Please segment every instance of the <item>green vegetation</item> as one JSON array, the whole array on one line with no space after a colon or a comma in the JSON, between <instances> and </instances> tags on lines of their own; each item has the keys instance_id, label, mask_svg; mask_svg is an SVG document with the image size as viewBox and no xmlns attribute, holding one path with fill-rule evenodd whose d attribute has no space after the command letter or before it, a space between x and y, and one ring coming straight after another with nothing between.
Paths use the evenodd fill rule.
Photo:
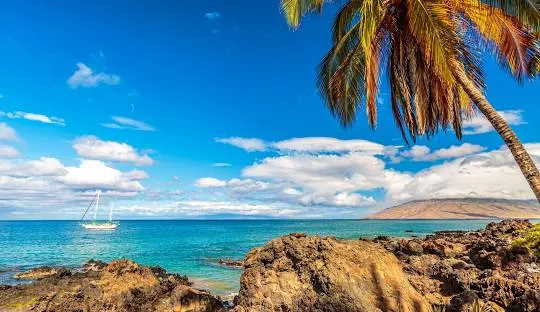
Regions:
<instances>
[{"instance_id":1,"label":"green vegetation","mask_svg":"<svg viewBox=\"0 0 540 312\"><path fill-rule=\"evenodd\" d=\"M445 312L446 310L446 305L442 305L432 304L432 312Z\"/></svg>"},{"instance_id":2,"label":"green vegetation","mask_svg":"<svg viewBox=\"0 0 540 312\"><path fill-rule=\"evenodd\" d=\"M487 305L484 305L480 300L476 299L473 303L473 304L470 311L473 312L489 312L493 310Z\"/></svg>"},{"instance_id":3,"label":"green vegetation","mask_svg":"<svg viewBox=\"0 0 540 312\"><path fill-rule=\"evenodd\" d=\"M512 247L523 247L527 248L530 252L534 253L535 256L540 258L540 224L536 224L535 226L530 229L526 232L525 232L524 236L517 239L513 242Z\"/></svg>"}]
</instances>

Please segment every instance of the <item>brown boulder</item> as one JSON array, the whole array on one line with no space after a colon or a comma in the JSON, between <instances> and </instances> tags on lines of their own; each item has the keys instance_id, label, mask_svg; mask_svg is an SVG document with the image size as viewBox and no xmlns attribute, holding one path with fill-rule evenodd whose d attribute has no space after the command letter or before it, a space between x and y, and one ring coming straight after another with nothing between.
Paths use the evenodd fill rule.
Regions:
<instances>
[{"instance_id":1,"label":"brown boulder","mask_svg":"<svg viewBox=\"0 0 540 312\"><path fill-rule=\"evenodd\" d=\"M540 266L537 258L526 249L516 247L512 243L533 226L530 222L521 220L506 220L498 223L491 223L483 230L472 232L458 232L454 231L438 232L419 241L425 254L417 255L407 252L403 240L375 241L397 256L411 284L433 305L447 306L447 311L468 311L476 297L494 310L521 311L540 311Z\"/></svg>"},{"instance_id":2,"label":"brown boulder","mask_svg":"<svg viewBox=\"0 0 540 312\"><path fill-rule=\"evenodd\" d=\"M426 300L410 285L395 257L374 243L363 241L339 241L332 238L323 238L315 236L288 235L271 241L263 247L254 249L246 256L244 264L246 269L242 276L240 292L235 299L235 312L307 311L430 311L430 307Z\"/></svg>"},{"instance_id":3,"label":"brown boulder","mask_svg":"<svg viewBox=\"0 0 540 312\"><path fill-rule=\"evenodd\" d=\"M84 266L92 268L85 271L72 273L66 270L59 270L56 274L39 280L31 284L0 288L0 311L31 311L44 312L83 311L87 312L98 311L133 312L142 311L225 312L222 302L205 291L192 288L187 278L174 274L167 274L162 268L142 266L129 260L121 259L104 266L101 262Z\"/></svg>"},{"instance_id":4,"label":"brown boulder","mask_svg":"<svg viewBox=\"0 0 540 312\"><path fill-rule=\"evenodd\" d=\"M423 248L421 244L418 240L412 239L410 240L408 240L405 244L405 248L408 254L413 255L422 255L423 253Z\"/></svg>"},{"instance_id":5,"label":"brown boulder","mask_svg":"<svg viewBox=\"0 0 540 312\"><path fill-rule=\"evenodd\" d=\"M486 236L497 237L503 237L508 236L512 238L519 237L522 232L532 227L531 223L527 220L512 219L510 220L504 220L500 222L495 222L489 223L486 227L485 231Z\"/></svg>"}]
</instances>

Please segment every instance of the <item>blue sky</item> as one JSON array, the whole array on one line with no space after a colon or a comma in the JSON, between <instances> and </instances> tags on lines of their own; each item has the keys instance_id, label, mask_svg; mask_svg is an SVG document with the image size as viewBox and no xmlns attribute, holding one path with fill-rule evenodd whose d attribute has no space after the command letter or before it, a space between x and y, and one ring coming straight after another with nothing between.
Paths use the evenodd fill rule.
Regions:
<instances>
[{"instance_id":1,"label":"blue sky","mask_svg":"<svg viewBox=\"0 0 540 312\"><path fill-rule=\"evenodd\" d=\"M165 1L95 2L37 1L30 6L9 0L0 13L0 112L0 156L0 218L77 218L96 189L104 189L105 202L114 201L120 218L195 218L214 217L353 218L407 200L437 197L495 197L513 199L533 199L531 193L500 139L481 116L474 117L463 140L458 142L451 131L439 134L429 141L420 139L415 147L406 147L392 119L385 86L379 100L379 119L377 131L369 130L363 112L351 129L342 129L326 110L315 88L315 68L329 46L330 26L337 6L328 6L322 15L306 18L297 32L289 30L279 12L279 1L254 1L248 7L244 1ZM540 156L540 148L536 120L540 85L538 81L519 86L489 58L485 56L485 69L488 80L488 99L505 116L532 154Z\"/></svg>"}]
</instances>

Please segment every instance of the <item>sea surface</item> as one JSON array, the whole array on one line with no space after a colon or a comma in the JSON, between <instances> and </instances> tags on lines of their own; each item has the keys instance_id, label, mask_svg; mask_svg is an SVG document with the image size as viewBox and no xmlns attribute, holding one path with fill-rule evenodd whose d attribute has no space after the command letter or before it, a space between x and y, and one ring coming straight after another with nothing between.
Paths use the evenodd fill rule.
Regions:
<instances>
[{"instance_id":1,"label":"sea surface","mask_svg":"<svg viewBox=\"0 0 540 312\"><path fill-rule=\"evenodd\" d=\"M242 258L251 248L262 245L270 239L292 232L303 232L311 234L328 235L343 239L355 239L380 235L407 237L413 235L423 236L441 230L475 230L480 229L493 220L398 220L220 220L212 221L178 220L156 221L120 221L117 231L105 232L84 230L79 221L0 221L0 283L16 283L11 277L17 272L43 265L60 265L76 267L90 259L109 260L125 257L146 265L160 265L170 272L185 274L195 281L196 286L206 288L221 296L229 296L238 291L241 270L217 265L219 258Z\"/></svg>"}]
</instances>

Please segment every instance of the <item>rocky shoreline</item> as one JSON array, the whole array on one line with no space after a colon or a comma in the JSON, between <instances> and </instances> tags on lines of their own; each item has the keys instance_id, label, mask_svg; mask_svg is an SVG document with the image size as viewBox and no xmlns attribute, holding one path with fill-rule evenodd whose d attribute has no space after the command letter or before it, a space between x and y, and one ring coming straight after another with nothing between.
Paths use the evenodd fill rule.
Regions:
<instances>
[{"instance_id":1,"label":"rocky shoreline","mask_svg":"<svg viewBox=\"0 0 540 312\"><path fill-rule=\"evenodd\" d=\"M274 239L263 246L251 250L243 260L223 259L221 264L236 267L244 265L240 290L233 303L227 302L205 290L195 289L187 277L168 273L163 268L143 266L126 259L115 260L108 264L100 261L89 260L82 268L70 270L62 267L43 267L17 274L16 278L36 280L29 284L0 285L0 311L172 311L193 312L232 311L236 312L305 311L472 311L473 306L489 311L540 311L540 262L536 255L527 248L515 243L533 227L528 221L508 220L487 225L484 230L473 232L448 231L435 233L424 238L400 239L381 236L374 239L340 240L330 237L308 236L301 233L294 233Z\"/></svg>"}]
</instances>

